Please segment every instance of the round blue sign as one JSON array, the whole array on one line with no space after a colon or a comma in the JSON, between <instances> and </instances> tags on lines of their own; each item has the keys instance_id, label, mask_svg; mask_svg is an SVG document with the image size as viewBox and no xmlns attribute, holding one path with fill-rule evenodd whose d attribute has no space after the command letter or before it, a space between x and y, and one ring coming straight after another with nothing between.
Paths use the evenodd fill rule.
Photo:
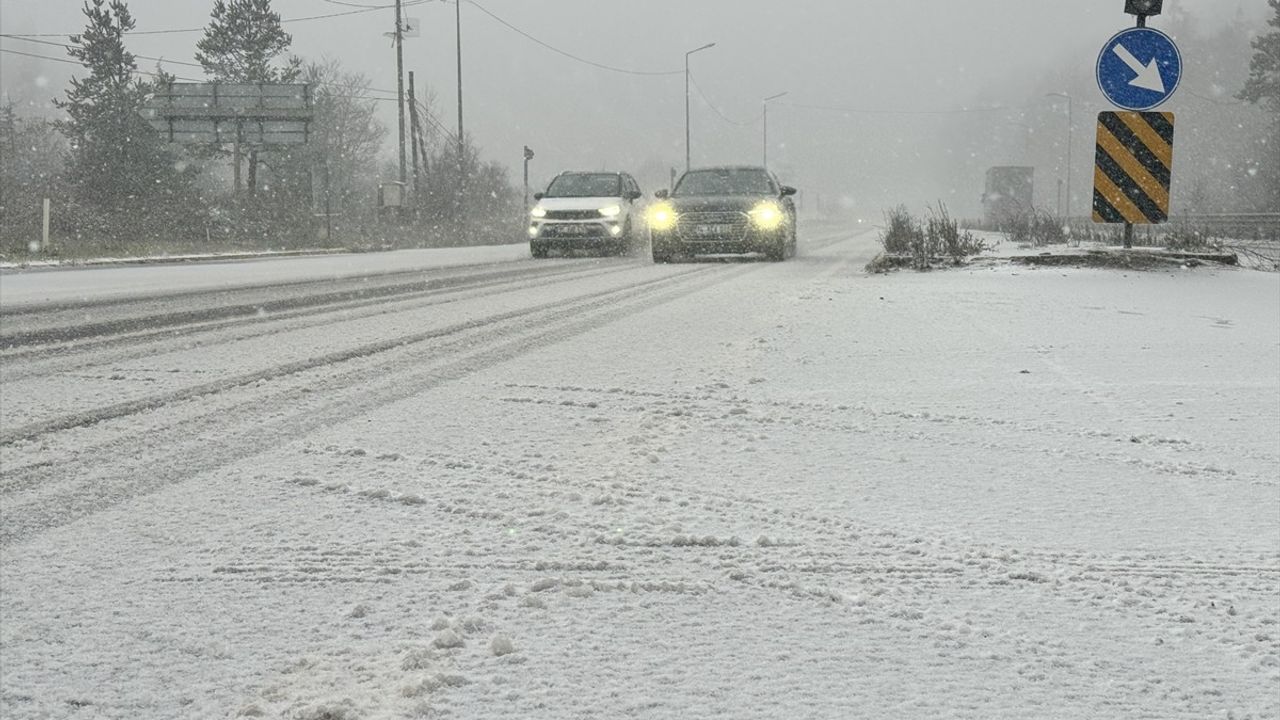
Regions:
<instances>
[{"instance_id":1,"label":"round blue sign","mask_svg":"<svg viewBox=\"0 0 1280 720\"><path fill-rule=\"evenodd\" d=\"M1180 53L1173 40L1160 31L1149 28L1132 28L1116 34L1103 48L1097 61L1097 79L1102 92L1115 105L1126 110L1143 111L1151 109L1165 102L1176 90L1181 80L1182 62Z\"/></svg>"}]
</instances>

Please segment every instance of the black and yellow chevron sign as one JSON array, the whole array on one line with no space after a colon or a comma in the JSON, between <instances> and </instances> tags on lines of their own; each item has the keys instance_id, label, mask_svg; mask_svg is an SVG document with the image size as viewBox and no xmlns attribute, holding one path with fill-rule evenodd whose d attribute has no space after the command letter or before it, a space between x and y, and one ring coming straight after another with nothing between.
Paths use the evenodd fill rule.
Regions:
<instances>
[{"instance_id":1,"label":"black and yellow chevron sign","mask_svg":"<svg viewBox=\"0 0 1280 720\"><path fill-rule=\"evenodd\" d=\"M1099 113L1097 134L1093 216L1096 223L1156 224L1168 219L1174 130L1174 114L1167 112L1108 112Z\"/></svg>"}]
</instances>

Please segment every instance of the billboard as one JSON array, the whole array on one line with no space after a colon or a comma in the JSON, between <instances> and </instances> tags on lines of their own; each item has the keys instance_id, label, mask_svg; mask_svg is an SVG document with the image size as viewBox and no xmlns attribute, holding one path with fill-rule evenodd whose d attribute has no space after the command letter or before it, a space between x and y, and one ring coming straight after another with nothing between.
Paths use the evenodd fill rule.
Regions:
<instances>
[{"instance_id":1,"label":"billboard","mask_svg":"<svg viewBox=\"0 0 1280 720\"><path fill-rule=\"evenodd\" d=\"M160 87L144 108L144 117L171 142L185 144L227 144L237 142L256 146L306 144L309 140L310 123L312 118L312 96L308 84L170 83Z\"/></svg>"}]
</instances>

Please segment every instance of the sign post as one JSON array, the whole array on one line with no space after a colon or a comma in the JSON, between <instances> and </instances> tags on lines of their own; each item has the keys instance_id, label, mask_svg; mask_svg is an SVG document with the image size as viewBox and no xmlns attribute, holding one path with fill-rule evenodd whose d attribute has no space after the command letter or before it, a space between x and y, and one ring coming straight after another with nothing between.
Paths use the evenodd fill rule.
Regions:
<instances>
[{"instance_id":1,"label":"sign post","mask_svg":"<svg viewBox=\"0 0 1280 720\"><path fill-rule=\"evenodd\" d=\"M42 243L40 247L42 252L47 252L50 242L50 227L51 205L50 198L43 198L42 209L43 228L42 235Z\"/></svg>"},{"instance_id":2,"label":"sign post","mask_svg":"<svg viewBox=\"0 0 1280 720\"><path fill-rule=\"evenodd\" d=\"M1125 224L1124 248L1132 248L1134 224L1158 224L1166 221L1169 213L1169 194L1172 172L1174 113L1149 111L1168 100L1179 86L1182 73L1182 57L1176 45L1165 33L1146 27L1146 17L1160 14L1163 0L1126 0L1125 12L1137 16L1137 26L1116 34L1103 47L1096 64L1096 75L1100 89L1111 103L1129 112L1101 112L1098 117L1093 212L1095 222Z\"/></svg>"},{"instance_id":3,"label":"sign post","mask_svg":"<svg viewBox=\"0 0 1280 720\"><path fill-rule=\"evenodd\" d=\"M522 223L527 219L530 211L529 202L529 163L535 156L534 150L524 145L523 152L524 209L524 213Z\"/></svg>"}]
</instances>

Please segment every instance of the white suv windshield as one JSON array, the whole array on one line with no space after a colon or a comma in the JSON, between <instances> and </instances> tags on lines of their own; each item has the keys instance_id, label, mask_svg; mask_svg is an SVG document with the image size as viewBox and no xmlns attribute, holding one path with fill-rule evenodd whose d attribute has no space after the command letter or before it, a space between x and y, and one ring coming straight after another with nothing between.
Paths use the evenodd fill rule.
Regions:
<instances>
[{"instance_id":1,"label":"white suv windshield","mask_svg":"<svg viewBox=\"0 0 1280 720\"><path fill-rule=\"evenodd\" d=\"M620 176L615 174L568 174L558 176L550 185L544 196L554 198L577 197L615 197L620 196Z\"/></svg>"}]
</instances>

